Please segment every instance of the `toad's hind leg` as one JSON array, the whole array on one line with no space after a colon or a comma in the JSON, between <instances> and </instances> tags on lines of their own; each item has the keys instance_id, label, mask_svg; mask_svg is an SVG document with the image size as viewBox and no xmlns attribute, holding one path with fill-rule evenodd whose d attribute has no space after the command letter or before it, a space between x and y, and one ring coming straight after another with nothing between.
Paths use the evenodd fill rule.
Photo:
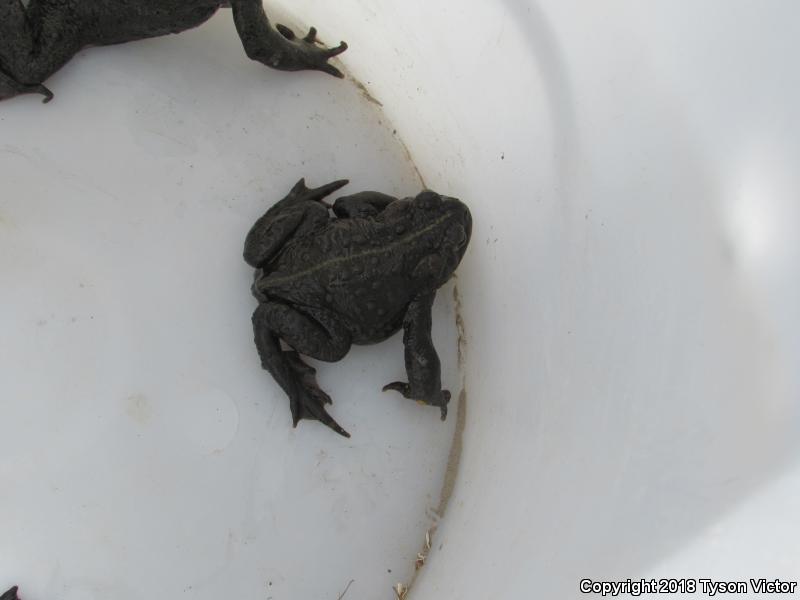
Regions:
<instances>
[{"instance_id":1,"label":"toad's hind leg","mask_svg":"<svg viewBox=\"0 0 800 600\"><path fill-rule=\"evenodd\" d=\"M301 360L298 351L322 360L333 361L341 359L350 348L350 335L335 323L335 319L327 319L324 314L308 316L288 306L275 302L263 302L253 314L255 341L263 367L269 372L289 397L294 427L302 419L318 420L343 436L351 437L326 411L325 404L331 404L331 398L316 384L315 369ZM282 351L280 344L281 338L297 351Z\"/></svg>"},{"instance_id":2,"label":"toad's hind leg","mask_svg":"<svg viewBox=\"0 0 800 600\"><path fill-rule=\"evenodd\" d=\"M303 235L328 222L329 216L327 205L323 201L325 197L347 184L348 180L339 180L317 188L308 188L302 178L284 198L275 204L261 217L254 224L246 236L244 248L244 258L247 263L256 268L262 268L281 250L290 237Z\"/></svg>"},{"instance_id":3,"label":"toad's hind leg","mask_svg":"<svg viewBox=\"0 0 800 600\"><path fill-rule=\"evenodd\" d=\"M397 198L378 192L368 191L341 197L335 201L332 208L337 217L342 218L357 218L372 217L376 216L384 210L389 205L397 200Z\"/></svg>"}]
</instances>

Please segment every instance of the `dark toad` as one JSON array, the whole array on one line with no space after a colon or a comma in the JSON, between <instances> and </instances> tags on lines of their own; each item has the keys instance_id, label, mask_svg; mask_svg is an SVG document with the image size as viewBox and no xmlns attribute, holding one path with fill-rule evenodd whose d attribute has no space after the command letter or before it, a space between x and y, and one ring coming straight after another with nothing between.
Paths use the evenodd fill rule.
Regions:
<instances>
[{"instance_id":1,"label":"dark toad","mask_svg":"<svg viewBox=\"0 0 800 600\"><path fill-rule=\"evenodd\" d=\"M322 200L349 182L339 181L310 190L301 179L284 199L272 206L252 227L245 241L244 258L256 271L252 292L260 303L252 316L256 343L263 367L270 372L289 397L294 427L302 419L318 420L343 436L350 437L324 409L332 400L316 383L315 370L301 359L300 354L324 361L338 361L346 355L352 344L380 343L403 327L408 382L390 382L383 390L398 390L403 396L440 408L442 420L446 417L450 392L441 389L440 362L431 339L432 306L437 289L449 279L464 256L471 234L471 214L464 203L428 190L410 199L399 199L377 192L365 192L338 198L331 207ZM291 349L282 350L281 340Z\"/></svg>"},{"instance_id":2,"label":"dark toad","mask_svg":"<svg viewBox=\"0 0 800 600\"><path fill-rule=\"evenodd\" d=\"M180 32L197 26L208 20L220 7L229 6L239 35L248 56L270 67L286 71L319 70L338 77L343 75L327 61L348 48L343 41L338 47L327 49L318 46L314 27L304 38L299 38L288 28L282 25L272 27L263 9L261 0L88 0L0 0L0 100L24 93L44 94L46 103L54 96L43 83L65 64L83 47L114 44Z\"/></svg>"}]
</instances>

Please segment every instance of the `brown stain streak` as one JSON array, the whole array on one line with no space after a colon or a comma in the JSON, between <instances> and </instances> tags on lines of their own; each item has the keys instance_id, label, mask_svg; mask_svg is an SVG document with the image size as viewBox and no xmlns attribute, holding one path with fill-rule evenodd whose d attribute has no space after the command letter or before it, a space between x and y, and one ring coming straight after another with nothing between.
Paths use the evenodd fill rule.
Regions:
<instances>
[{"instance_id":1,"label":"brown stain streak","mask_svg":"<svg viewBox=\"0 0 800 600\"><path fill-rule=\"evenodd\" d=\"M382 108L383 104L372 95L367 88L362 82L351 75L348 75L348 79L352 82L361 93L364 98L369 102L374 104Z\"/></svg>"},{"instance_id":2,"label":"brown stain streak","mask_svg":"<svg viewBox=\"0 0 800 600\"><path fill-rule=\"evenodd\" d=\"M458 366L461 378L461 390L458 397L458 403L456 411L456 425L448 457L438 505L435 510L440 521L445 515L455 488L463 452L463 437L466 426L467 412L467 397L465 365L467 346L466 330L462 313L462 303L457 283L453 290L453 297L455 308L455 319L458 336L457 342ZM407 586L408 592L410 594L417 579L420 568L419 566L414 572ZM424 541L420 553L427 558L430 550ZM430 537L434 535L438 525L434 525L429 531Z\"/></svg>"}]
</instances>

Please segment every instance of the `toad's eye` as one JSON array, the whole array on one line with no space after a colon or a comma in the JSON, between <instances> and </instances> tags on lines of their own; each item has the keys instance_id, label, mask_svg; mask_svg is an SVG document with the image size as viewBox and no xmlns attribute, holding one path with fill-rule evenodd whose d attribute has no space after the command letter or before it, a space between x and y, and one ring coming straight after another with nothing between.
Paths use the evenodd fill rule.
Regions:
<instances>
[{"instance_id":1,"label":"toad's eye","mask_svg":"<svg viewBox=\"0 0 800 600\"><path fill-rule=\"evenodd\" d=\"M428 210L438 207L442 202L441 196L431 191L424 191L416 196L416 202L420 208Z\"/></svg>"},{"instance_id":2,"label":"toad's eye","mask_svg":"<svg viewBox=\"0 0 800 600\"><path fill-rule=\"evenodd\" d=\"M457 247L461 247L466 241L466 233L464 227L459 224L449 227L446 232L445 235L448 241L453 245Z\"/></svg>"}]
</instances>

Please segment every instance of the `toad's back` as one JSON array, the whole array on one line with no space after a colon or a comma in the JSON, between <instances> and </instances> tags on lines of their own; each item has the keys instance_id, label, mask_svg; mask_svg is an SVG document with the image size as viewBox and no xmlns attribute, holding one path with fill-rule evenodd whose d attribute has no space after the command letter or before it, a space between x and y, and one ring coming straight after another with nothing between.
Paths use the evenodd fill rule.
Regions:
<instances>
[{"instance_id":1,"label":"toad's back","mask_svg":"<svg viewBox=\"0 0 800 600\"><path fill-rule=\"evenodd\" d=\"M406 309L415 292L414 269L424 253L424 249L415 245L416 237L414 233L399 233L396 227L368 217L333 221L311 235L298 238L287 244L274 263L269 274L260 278L256 284L257 291L267 297L280 300L299 307L323 308L339 317L353 334L355 343L370 343L384 339L399 329Z\"/></svg>"}]
</instances>

